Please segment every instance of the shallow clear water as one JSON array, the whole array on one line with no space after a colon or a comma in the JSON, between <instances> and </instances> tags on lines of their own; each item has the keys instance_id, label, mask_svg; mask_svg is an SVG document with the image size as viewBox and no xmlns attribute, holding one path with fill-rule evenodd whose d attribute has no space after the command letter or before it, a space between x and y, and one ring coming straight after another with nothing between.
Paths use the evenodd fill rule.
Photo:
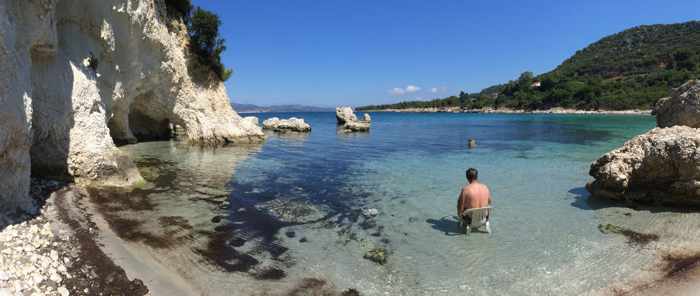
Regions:
<instances>
[{"instance_id":1,"label":"shallow clear water","mask_svg":"<svg viewBox=\"0 0 700 296\"><path fill-rule=\"evenodd\" d=\"M690 216L684 227L699 224L697 215L634 210L588 200L585 188L590 163L604 153L654 126L653 116L447 114L375 113L370 133L346 134L336 129L334 113L256 114L259 118L301 116L313 126L311 134L270 134L265 144L205 150L185 147L171 142L153 142L121 147L133 155L152 187L118 197L96 198L117 234L160 261L163 266L189 282L203 294L228 295L232 288L244 295L259 292L284 293L306 278L323 279L341 291L352 287L364 295L486 294L533 295L578 295L629 277L655 259L653 250L628 245L624 237L602 234L597 228L600 223L616 223L638 230L660 230L663 224L679 215ZM458 189L465 184L464 172L469 166L479 169L481 181L490 186L494 198L493 234L476 233L468 237L460 234L454 218ZM387 249L388 263L380 265L362 258L366 251L378 246ZM663 239L683 241L690 231L662 234ZM374 218L362 216L362 209L376 208L380 214ZM467 139L476 138L477 149L466 149Z\"/></svg>"}]
</instances>

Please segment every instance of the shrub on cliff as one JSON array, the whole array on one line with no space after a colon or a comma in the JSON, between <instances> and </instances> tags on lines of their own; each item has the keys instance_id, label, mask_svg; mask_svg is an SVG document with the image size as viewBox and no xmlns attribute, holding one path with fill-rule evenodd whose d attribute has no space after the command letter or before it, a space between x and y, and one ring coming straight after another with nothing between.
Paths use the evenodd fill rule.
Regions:
<instances>
[{"instance_id":1,"label":"shrub on cliff","mask_svg":"<svg viewBox=\"0 0 700 296\"><path fill-rule=\"evenodd\" d=\"M190 44L192 51L199 57L199 62L210 67L222 81L226 80L232 75L232 70L228 69L222 64L220 55L226 48L224 39L219 36L219 29L221 22L218 15L204 9L197 7L192 14L188 25L190 40Z\"/></svg>"},{"instance_id":2,"label":"shrub on cliff","mask_svg":"<svg viewBox=\"0 0 700 296\"><path fill-rule=\"evenodd\" d=\"M183 17L183 19L188 18L192 9L192 5L190 0L166 0L165 2L168 10L168 14L172 17Z\"/></svg>"},{"instance_id":3,"label":"shrub on cliff","mask_svg":"<svg viewBox=\"0 0 700 296\"><path fill-rule=\"evenodd\" d=\"M214 13L198 7L193 7L190 0L165 0L169 16L175 18L182 18L188 30L188 35L190 39L190 48L196 57L199 64L206 66L217 75L220 80L225 81L231 76L232 70L226 68L221 61L220 55L226 48L224 39L220 38L219 29L221 22L218 16Z\"/></svg>"}]
</instances>

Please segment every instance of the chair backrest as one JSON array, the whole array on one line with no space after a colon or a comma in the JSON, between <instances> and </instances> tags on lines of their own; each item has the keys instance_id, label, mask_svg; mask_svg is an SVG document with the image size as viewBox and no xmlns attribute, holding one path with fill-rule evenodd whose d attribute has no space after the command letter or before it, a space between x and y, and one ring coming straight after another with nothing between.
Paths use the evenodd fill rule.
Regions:
<instances>
[{"instance_id":1,"label":"chair backrest","mask_svg":"<svg viewBox=\"0 0 700 296\"><path fill-rule=\"evenodd\" d=\"M471 226L476 227L482 225L490 219L490 214L493 207L484 207L482 208L477 208L467 209L462 213L462 217L468 215L471 219Z\"/></svg>"}]
</instances>

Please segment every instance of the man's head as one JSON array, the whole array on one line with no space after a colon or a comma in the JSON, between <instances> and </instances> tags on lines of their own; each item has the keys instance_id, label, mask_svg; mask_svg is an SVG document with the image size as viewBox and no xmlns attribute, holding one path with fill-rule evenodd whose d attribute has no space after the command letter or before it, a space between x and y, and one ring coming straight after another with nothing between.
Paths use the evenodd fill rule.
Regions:
<instances>
[{"instance_id":1,"label":"man's head","mask_svg":"<svg viewBox=\"0 0 700 296\"><path fill-rule=\"evenodd\" d=\"M471 183L476 180L478 179L478 171L474 168L469 168L466 172L466 177L469 183Z\"/></svg>"}]
</instances>

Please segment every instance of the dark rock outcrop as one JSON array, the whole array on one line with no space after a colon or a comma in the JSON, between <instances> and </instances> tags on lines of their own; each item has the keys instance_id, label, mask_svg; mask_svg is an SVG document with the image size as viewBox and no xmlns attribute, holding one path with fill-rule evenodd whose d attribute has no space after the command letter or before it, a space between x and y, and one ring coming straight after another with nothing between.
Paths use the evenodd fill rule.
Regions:
<instances>
[{"instance_id":1,"label":"dark rock outcrop","mask_svg":"<svg viewBox=\"0 0 700 296\"><path fill-rule=\"evenodd\" d=\"M700 128L700 80L692 80L687 82L680 87L674 90L671 97L660 99L654 107L653 113L657 118L657 125L660 127L668 127L678 125L683 125L696 128Z\"/></svg>"}]
</instances>

